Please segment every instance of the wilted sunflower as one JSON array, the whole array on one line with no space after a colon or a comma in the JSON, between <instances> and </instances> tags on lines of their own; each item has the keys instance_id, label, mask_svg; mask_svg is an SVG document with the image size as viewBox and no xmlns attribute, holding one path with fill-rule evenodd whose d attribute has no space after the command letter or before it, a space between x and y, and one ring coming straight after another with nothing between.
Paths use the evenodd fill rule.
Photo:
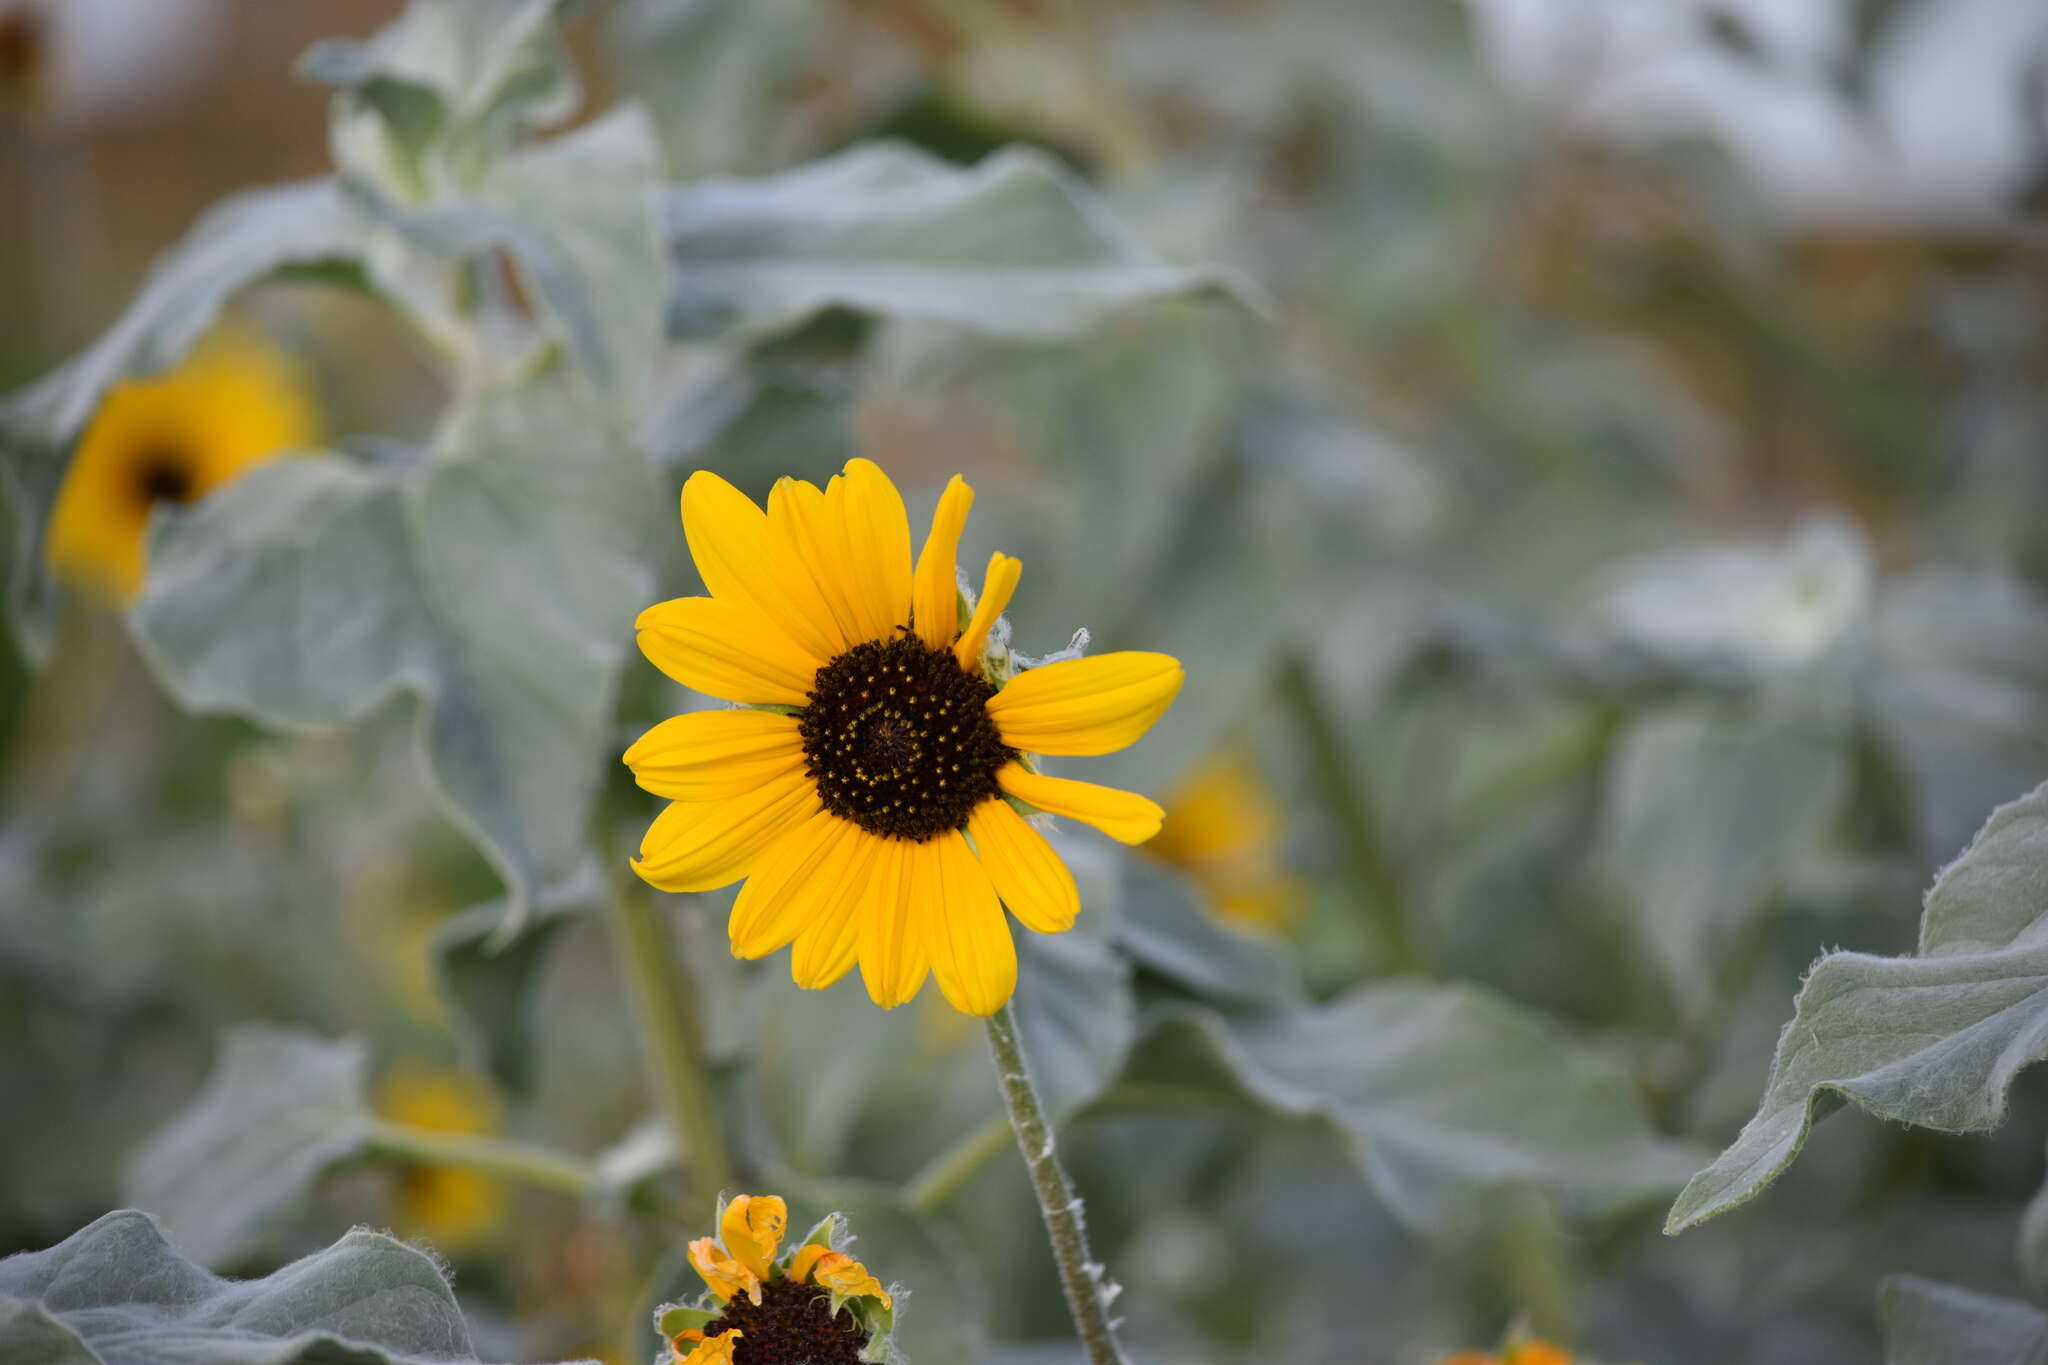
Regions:
<instances>
[{"instance_id":1,"label":"wilted sunflower","mask_svg":"<svg viewBox=\"0 0 2048 1365\"><path fill-rule=\"evenodd\" d=\"M735 954L756 959L793 943L792 976L804 988L830 986L858 961L871 998L887 1009L914 998L930 974L955 1008L984 1017L1002 1008L1016 985L1016 953L1002 905L1029 929L1052 934L1070 928L1079 910L1075 883L1058 855L1020 811L1041 811L1081 820L1124 842L1140 843L1159 830L1161 808L1140 795L1039 773L1029 755L1103 755L1136 741L1171 703L1184 678L1179 662L1161 653L1123 652L1053 662L1012 675L1007 650L988 651L990 632L1018 584L1020 561L992 555L979 599L968 609L956 584L955 555L973 494L957 476L946 488L913 569L909 523L898 491L876 464L856 458L824 488L785 478L774 487L765 513L717 475L694 473L682 492L683 531L710 594L652 606L636 622L648 659L683 685L751 708L685 714L654 727L624 755L643 788L673 800L645 834L636 868L655 887L699 892L745 878L728 927Z\"/></svg>"},{"instance_id":2,"label":"wilted sunflower","mask_svg":"<svg viewBox=\"0 0 2048 1365\"><path fill-rule=\"evenodd\" d=\"M507 1197L498 1180L471 1170L427 1164L407 1165L399 1176L393 1220L403 1235L423 1237L443 1252L459 1255L485 1245L502 1224ZM390 1072L379 1085L373 1108L379 1117L394 1123L431 1132L480 1135L494 1132L497 1122L496 1104L478 1083L461 1073L404 1063Z\"/></svg>"},{"instance_id":3,"label":"wilted sunflower","mask_svg":"<svg viewBox=\"0 0 2048 1365\"><path fill-rule=\"evenodd\" d=\"M1573 1365L1573 1356L1569 1351L1539 1338L1521 1338L1504 1347L1498 1355L1477 1351L1460 1352L1445 1359L1441 1365Z\"/></svg>"},{"instance_id":4,"label":"wilted sunflower","mask_svg":"<svg viewBox=\"0 0 2048 1365\"><path fill-rule=\"evenodd\" d=\"M77 586L124 601L140 590L145 574L144 538L150 514L159 502L192 503L254 466L317 442L318 426L312 401L299 374L279 352L247 334L223 331L203 345L184 364L161 375L119 383L108 392L76 447L52 514L46 557L52 571Z\"/></svg>"},{"instance_id":5,"label":"wilted sunflower","mask_svg":"<svg viewBox=\"0 0 2048 1365\"><path fill-rule=\"evenodd\" d=\"M709 1297L694 1305L666 1305L656 1311L656 1323L680 1365L856 1365L863 1360L892 1358L885 1348L894 1323L894 1297L862 1264L838 1248L847 1238L842 1217L830 1214L787 1257L777 1258L787 1223L787 1205L780 1197L741 1195L721 1204L718 1215L719 1238L700 1238L689 1244L689 1261L709 1287Z\"/></svg>"}]
</instances>

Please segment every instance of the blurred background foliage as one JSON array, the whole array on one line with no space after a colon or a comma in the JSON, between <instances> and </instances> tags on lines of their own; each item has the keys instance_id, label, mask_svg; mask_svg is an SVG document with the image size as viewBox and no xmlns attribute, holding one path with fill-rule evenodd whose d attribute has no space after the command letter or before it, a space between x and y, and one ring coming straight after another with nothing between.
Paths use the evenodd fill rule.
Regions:
<instances>
[{"instance_id":1,"label":"blurred background foliage","mask_svg":"<svg viewBox=\"0 0 2048 1365\"><path fill-rule=\"evenodd\" d=\"M914 521L950 473L978 488L969 557L999 547L1025 561L1012 618L1024 652L1053 652L1084 625L1100 648L1160 648L1186 662L1189 684L1143 746L1092 766L1168 800L1168 831L1137 856L1071 838L1088 912L1074 935L1029 943L1019 1002L1141 1359L1431 1362L1521 1326L1588 1360L1768 1364L1873 1358L1882 1283L1921 1274L1994 1298L2023 1337L2042 1282L2021 1213L2041 1182L2048 1107L2036 1082L1995 1134L1939 1136L1853 1114L1817 1129L1806 1159L1741 1212L1671 1240L1659 1234L1668 1202L1755 1111L1793 997L1827 948L1914 951L1922 892L1999 805L2048 778L2048 27L2034 6L1813 0L1813 4L1216 0L617 0L564 15L581 99L566 136L630 196L635 129L601 117L617 100L644 108L660 165L666 288L652 288L622 233L572 261L595 332L551 314L571 349L617 356L665 308L666 336L645 389L625 363L607 409L649 462L589 507L581 541L536 531L541 586L562 564L609 613L544 636L533 650L602 653L589 707L552 751L523 730L511 748L564 761L529 777L591 800L603 843L647 818L611 761L633 733L690 703L627 652L631 606L691 590L674 530L618 508L708 467L755 493L878 458L911 493ZM546 801L465 787L446 737L371 679L382 647L346 640L348 695L265 691L284 664L222 662L215 643L279 618L258 592L264 488L214 498L154 541L159 573L127 620L75 591L43 593L39 556L8 554L20 628L0 658L0 1251L45 1247L123 1202L156 1212L186 1254L217 1269L261 1272L365 1222L418 1236L458 1269L456 1288L483 1359L643 1358L646 1307L678 1283L686 1188L648 1101L581 826L539 830ZM399 13L376 1L0 4L0 380L13 389L102 333L196 214L230 191L323 172L329 93L289 76L300 49ZM814 996L730 961L720 928L729 896L669 897L742 1161L805 1219L847 1207L865 1259L912 1290L919 1362L1075 1359L1022 1170L1001 1140L975 1031L933 998L884 1017L852 985ZM466 387L356 279L273 279L235 294L234 326L268 335L330 442L358 467L491 461L494 432L581 430L581 400L447 424ZM419 1133L504 1136L582 1156L525 1181L420 1160ZM519 585L416 550L430 605L437 583L491 598L486 616L516 622ZM515 221L572 220L594 179L489 190ZM1886 1358L2006 1359L1947 1347L1886 1288ZM344 91L334 147L347 159L350 119L389 117L343 57L313 64ZM435 663L436 726L470 705L457 666ZM572 84L545 63L531 123L556 124ZM582 508L576 470L518 485ZM539 726L529 698L472 703Z\"/></svg>"}]
</instances>

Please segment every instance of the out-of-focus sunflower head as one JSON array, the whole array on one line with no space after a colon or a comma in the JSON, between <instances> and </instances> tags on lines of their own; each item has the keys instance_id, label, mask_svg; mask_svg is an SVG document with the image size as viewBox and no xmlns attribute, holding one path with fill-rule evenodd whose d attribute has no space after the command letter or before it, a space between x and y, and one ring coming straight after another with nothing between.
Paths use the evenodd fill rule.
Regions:
<instances>
[{"instance_id":1,"label":"out-of-focus sunflower head","mask_svg":"<svg viewBox=\"0 0 2048 1365\"><path fill-rule=\"evenodd\" d=\"M202 344L185 363L163 374L116 384L108 393L78 442L53 512L47 554L51 571L81 590L124 602L140 591L146 572L145 539L149 518L159 502L194 503L259 463L316 445L321 437L317 415L305 377L287 357L248 331L222 328Z\"/></svg>"},{"instance_id":2,"label":"out-of-focus sunflower head","mask_svg":"<svg viewBox=\"0 0 2048 1365\"><path fill-rule=\"evenodd\" d=\"M483 1247L503 1224L506 1195L498 1180L467 1170L421 1164L405 1167L397 1185L393 1221L402 1235L422 1237L444 1253L459 1255ZM439 1133L480 1135L495 1132L498 1122L497 1105L488 1090L473 1078L457 1072L404 1061L392 1068L379 1085L374 1106L379 1117L389 1123Z\"/></svg>"},{"instance_id":3,"label":"out-of-focus sunflower head","mask_svg":"<svg viewBox=\"0 0 2048 1365\"><path fill-rule=\"evenodd\" d=\"M1280 860L1284 829L1282 808L1249 756L1238 750L1222 751L1205 760L1167 797L1165 823L1144 851L1188 873L1226 917L1247 924L1272 928L1286 925L1298 914L1303 898L1301 883L1287 873Z\"/></svg>"}]
</instances>

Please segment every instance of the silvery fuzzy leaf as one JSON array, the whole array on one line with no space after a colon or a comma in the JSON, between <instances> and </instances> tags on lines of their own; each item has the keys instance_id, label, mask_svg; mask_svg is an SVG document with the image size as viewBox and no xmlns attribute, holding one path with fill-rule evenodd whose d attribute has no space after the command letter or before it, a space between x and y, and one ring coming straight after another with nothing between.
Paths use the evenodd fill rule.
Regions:
<instances>
[{"instance_id":1,"label":"silvery fuzzy leaf","mask_svg":"<svg viewBox=\"0 0 2048 1365\"><path fill-rule=\"evenodd\" d=\"M218 1278L182 1256L146 1214L125 1209L107 1214L53 1248L0 1260L0 1360L37 1365L450 1365L477 1360L461 1313L440 1269L428 1254L381 1234L357 1229L331 1246L258 1280L235 1281Z\"/></svg>"},{"instance_id":2,"label":"silvery fuzzy leaf","mask_svg":"<svg viewBox=\"0 0 2048 1365\"><path fill-rule=\"evenodd\" d=\"M1116 944L1139 964L1206 1000L1250 1005L1298 1003L1304 997L1300 974L1292 954L1280 942L1230 926L1203 904L1198 891L1180 874L1141 853L1113 851L1117 885L1114 899Z\"/></svg>"},{"instance_id":3,"label":"silvery fuzzy leaf","mask_svg":"<svg viewBox=\"0 0 2048 1365\"><path fill-rule=\"evenodd\" d=\"M1134 303L1150 299L1239 289L1225 272L1167 265L1138 247L1083 184L1044 153L1012 149L965 170L908 146L867 144L764 180L707 180L672 190L667 201L667 237L676 274L668 314L670 335L685 339L763 335L786 330L829 308L945 323L987 335L1045 339L1070 335Z\"/></svg>"},{"instance_id":4,"label":"silvery fuzzy leaf","mask_svg":"<svg viewBox=\"0 0 2048 1365\"><path fill-rule=\"evenodd\" d=\"M1694 1153L1654 1132L1624 1076L1565 1044L1532 1013L1476 987L1397 981L1355 989L1325 1006L1232 1015L1175 1003L1154 1010L1124 1077L1156 1098L1180 1092L1192 1103L1234 1101L1331 1123L1347 1139L1365 1180L1399 1219L1423 1232L1440 1232L1490 1189L1511 1185L1535 1187L1553 1197L1571 1218L1603 1218L1660 1195L1681 1181ZM1118 1095L1113 1089L1100 1104L1113 1109Z\"/></svg>"},{"instance_id":5,"label":"silvery fuzzy leaf","mask_svg":"<svg viewBox=\"0 0 2048 1365\"><path fill-rule=\"evenodd\" d=\"M776 153L785 152L791 107L801 92L794 88L806 73L806 59L817 55L833 17L827 8L800 0L634 0L613 9L608 36L631 81L633 93L651 109L676 179L769 170Z\"/></svg>"},{"instance_id":6,"label":"silvery fuzzy leaf","mask_svg":"<svg viewBox=\"0 0 2048 1365\"><path fill-rule=\"evenodd\" d=\"M16 562L12 578L16 624L35 648L45 643L55 592L44 571L44 533L67 466L69 449L108 388L127 376L158 371L175 364L213 323L231 296L241 289L284 272L353 266L376 229L328 180L292 183L248 192L224 200L200 218L183 240L163 255L123 316L95 345L9 401L0 412L0 481L8 486L16 512Z\"/></svg>"},{"instance_id":7,"label":"silvery fuzzy leaf","mask_svg":"<svg viewBox=\"0 0 2048 1365\"><path fill-rule=\"evenodd\" d=\"M584 866L563 886L547 889L535 898L531 913L514 935L501 934L508 911L502 899L473 906L446 920L435 933L431 948L437 985L459 1035L500 1086L515 1094L524 1094L532 1084L534 1070L532 996L556 936L571 916L595 906L605 892L596 867Z\"/></svg>"},{"instance_id":8,"label":"silvery fuzzy leaf","mask_svg":"<svg viewBox=\"0 0 2048 1365\"><path fill-rule=\"evenodd\" d=\"M1874 731L1910 777L1924 851L1938 857L1962 843L2006 795L2048 778L2048 608L2037 593L2012 580L1934 568L1887 586L1878 603L1867 705Z\"/></svg>"},{"instance_id":9,"label":"silvery fuzzy leaf","mask_svg":"<svg viewBox=\"0 0 2048 1365\"><path fill-rule=\"evenodd\" d=\"M182 515L158 521L151 578L130 619L162 682L190 710L237 712L277 727L341 725L402 692L418 699L420 741L442 795L508 883L507 932L521 920L532 891L569 874L583 855L585 827L607 752L613 700L634 614L651 599L650 551L658 498L648 466L554 379L460 398L424 464L398 472L370 471L337 458L283 460L253 472Z\"/></svg>"},{"instance_id":10,"label":"silvery fuzzy leaf","mask_svg":"<svg viewBox=\"0 0 2048 1365\"><path fill-rule=\"evenodd\" d=\"M1797 859L1815 848L1849 793L1850 754L1843 728L1816 717L1779 713L1737 714L1701 704L1651 710L1630 723L1614 759L1595 857L1685 1010L1697 1010L1713 996L1721 964L1749 938Z\"/></svg>"},{"instance_id":11,"label":"silvery fuzzy leaf","mask_svg":"<svg viewBox=\"0 0 2048 1365\"><path fill-rule=\"evenodd\" d=\"M1098 915L1091 923L1057 935L1042 935L1017 927L1015 933L1019 958L1018 988L1011 1004L1020 1040L1041 1100L1055 1125L1107 1087L1122 1066L1135 1033L1136 1011L1132 996L1129 966L1102 937L1104 922Z\"/></svg>"},{"instance_id":12,"label":"silvery fuzzy leaf","mask_svg":"<svg viewBox=\"0 0 2048 1365\"><path fill-rule=\"evenodd\" d=\"M1913 1276L1896 1276L1885 1284L1879 1295L1879 1314L1884 1334L1884 1365L2037 1365L2048 1353L2048 1313L2030 1303L1991 1296Z\"/></svg>"},{"instance_id":13,"label":"silvery fuzzy leaf","mask_svg":"<svg viewBox=\"0 0 2048 1365\"><path fill-rule=\"evenodd\" d=\"M1651 555L1618 570L1595 612L1598 633L1676 670L1714 680L1746 683L1784 676L1809 668L1870 613L1876 569L1868 547L1852 527L1832 519L1809 522L1784 544L1722 545Z\"/></svg>"},{"instance_id":14,"label":"silvery fuzzy leaf","mask_svg":"<svg viewBox=\"0 0 2048 1365\"><path fill-rule=\"evenodd\" d=\"M1856 953L1831 953L1815 963L1796 999L1794 1016L1781 1035L1760 1107L1727 1150L1688 1184L1669 1213L1667 1231L1676 1232L1743 1203L1766 1187L1798 1153L1813 1123L1850 1101L1883 1118L1949 1132L1995 1129L2003 1121L2008 1090L2017 1071L2048 1054L2048 998L2039 985L2048 968L2048 784L1998 809L1968 849L1937 878L1925 901L1918 955L1888 958Z\"/></svg>"},{"instance_id":15,"label":"silvery fuzzy leaf","mask_svg":"<svg viewBox=\"0 0 2048 1365\"><path fill-rule=\"evenodd\" d=\"M125 1197L160 1218L186 1252L205 1265L229 1264L252 1251L275 1221L298 1205L324 1170L361 1152L371 1124L365 1098L366 1052L360 1039L329 1040L294 1030L251 1025L227 1034L213 1073L186 1109L138 1150L129 1163Z\"/></svg>"},{"instance_id":16,"label":"silvery fuzzy leaf","mask_svg":"<svg viewBox=\"0 0 2048 1365\"><path fill-rule=\"evenodd\" d=\"M330 40L314 45L300 61L300 74L338 88L329 136L334 157L344 175L398 201L421 201L449 191L468 189L526 131L567 118L577 103L576 83L555 29L558 0L413 0L399 17L365 41Z\"/></svg>"}]
</instances>

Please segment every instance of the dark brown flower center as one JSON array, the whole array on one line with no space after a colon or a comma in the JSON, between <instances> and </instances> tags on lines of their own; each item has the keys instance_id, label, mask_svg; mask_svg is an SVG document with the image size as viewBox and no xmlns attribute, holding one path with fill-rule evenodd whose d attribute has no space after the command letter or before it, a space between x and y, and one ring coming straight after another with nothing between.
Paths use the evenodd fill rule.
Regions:
<instances>
[{"instance_id":1,"label":"dark brown flower center","mask_svg":"<svg viewBox=\"0 0 2048 1365\"><path fill-rule=\"evenodd\" d=\"M907 634L888 641L863 643L820 668L800 723L807 767L826 809L877 835L922 841L964 826L973 807L998 795L996 772L1013 757L985 707L996 688L962 671L950 650L934 650Z\"/></svg>"},{"instance_id":2,"label":"dark brown flower center","mask_svg":"<svg viewBox=\"0 0 2048 1365\"><path fill-rule=\"evenodd\" d=\"M192 501L198 492L192 469L192 462L183 452L168 446L148 448L133 467L132 486L137 497L147 506L163 501L182 503Z\"/></svg>"},{"instance_id":3,"label":"dark brown flower center","mask_svg":"<svg viewBox=\"0 0 2048 1365\"><path fill-rule=\"evenodd\" d=\"M813 1285L801 1285L783 1278L763 1285L761 1303L756 1305L744 1294L738 1294L724 1306L720 1316L702 1328L708 1337L736 1327L743 1333L734 1350L734 1365L858 1365L869 1337L846 1309L836 1317L830 1311L830 1293Z\"/></svg>"}]
</instances>

